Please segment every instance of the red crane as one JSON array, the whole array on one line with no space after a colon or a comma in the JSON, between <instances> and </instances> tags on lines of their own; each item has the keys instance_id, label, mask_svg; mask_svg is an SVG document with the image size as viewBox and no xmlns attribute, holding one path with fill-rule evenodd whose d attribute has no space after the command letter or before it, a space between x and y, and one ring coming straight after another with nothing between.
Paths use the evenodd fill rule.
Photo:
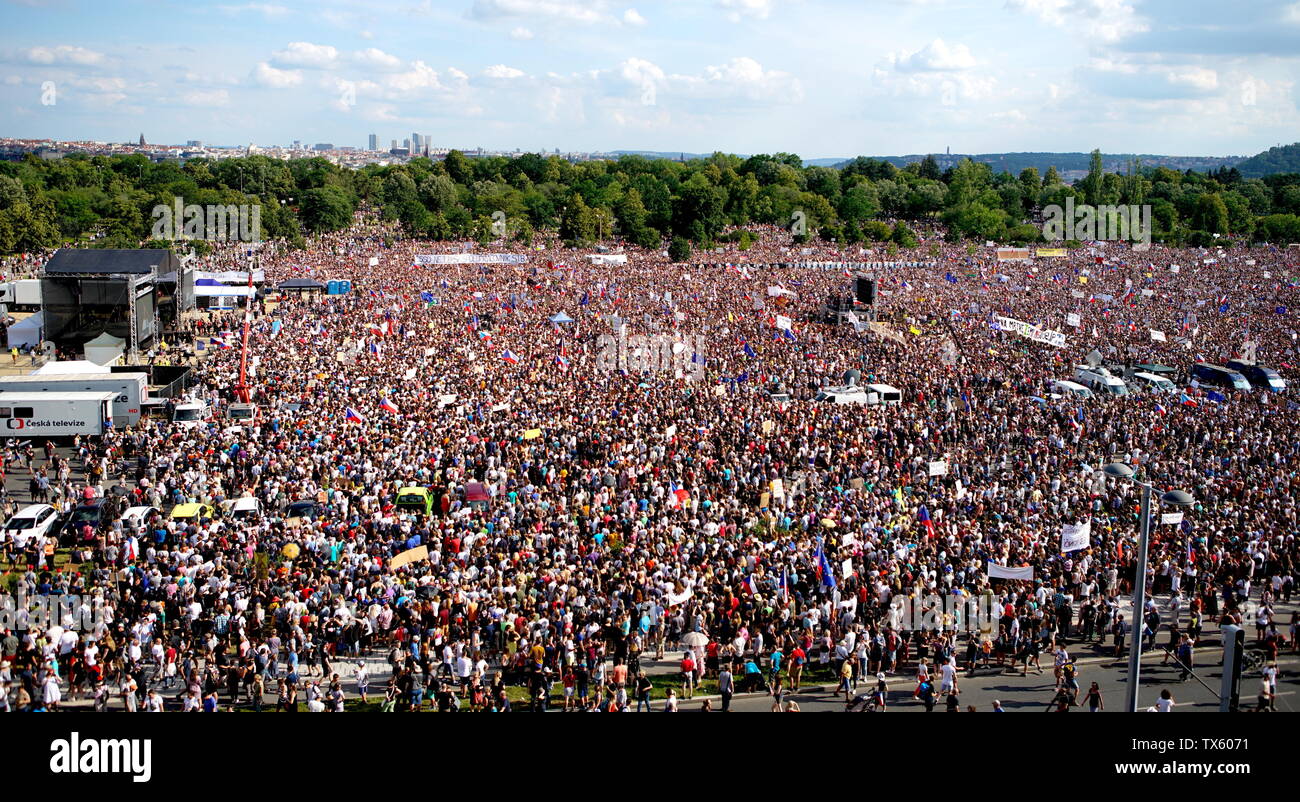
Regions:
<instances>
[{"instance_id":1,"label":"red crane","mask_svg":"<svg viewBox=\"0 0 1300 802\"><path fill-rule=\"evenodd\" d=\"M239 379L234 389L234 394L239 403L251 403L251 393L247 381L247 372L249 337L252 313L251 313L253 298L253 277L256 261L249 264L248 277L248 288L249 292L246 303L246 310L243 323L240 359Z\"/></svg>"}]
</instances>

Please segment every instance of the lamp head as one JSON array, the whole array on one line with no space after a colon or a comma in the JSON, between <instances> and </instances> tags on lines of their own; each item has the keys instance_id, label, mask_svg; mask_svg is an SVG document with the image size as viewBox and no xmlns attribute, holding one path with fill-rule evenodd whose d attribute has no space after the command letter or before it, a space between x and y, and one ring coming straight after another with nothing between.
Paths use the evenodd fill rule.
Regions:
<instances>
[{"instance_id":1,"label":"lamp head","mask_svg":"<svg viewBox=\"0 0 1300 802\"><path fill-rule=\"evenodd\" d=\"M1106 465L1102 468L1103 472L1108 475L1116 478L1131 479L1134 477L1135 473L1132 467L1124 463L1118 462L1114 462Z\"/></svg>"}]
</instances>

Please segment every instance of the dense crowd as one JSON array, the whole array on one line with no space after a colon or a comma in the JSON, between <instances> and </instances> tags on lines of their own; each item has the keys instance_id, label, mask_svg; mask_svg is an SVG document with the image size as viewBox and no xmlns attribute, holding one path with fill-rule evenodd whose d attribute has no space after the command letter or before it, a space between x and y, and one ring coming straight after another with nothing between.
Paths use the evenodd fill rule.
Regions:
<instances>
[{"instance_id":1,"label":"dense crowd","mask_svg":"<svg viewBox=\"0 0 1300 802\"><path fill-rule=\"evenodd\" d=\"M235 348L205 349L191 391L218 409L210 426L182 429L154 420L77 444L74 455L10 446L3 469L31 479L31 497L70 503L109 487L161 512L137 529L115 522L53 572L43 562L45 544L6 550L12 575L31 595L76 594L100 612L92 627L10 628L3 641L5 705L54 707L70 698L93 697L97 707L215 709L244 704L333 711L362 700L386 709L547 707L553 687L566 708L640 709L653 692L643 661L680 658L683 697L706 676L725 693L796 686L815 665L850 692L899 672L948 677L955 661L1033 665L1062 645L1111 639L1118 651L1129 629L1122 606L1134 584L1138 486L1100 473L1106 462L1126 462L1159 490L1182 489L1197 499L1180 526L1156 523L1149 561L1155 597L1143 618L1147 642L1168 631L1173 647L1240 616L1267 649L1293 648L1295 626L1270 611L1293 594L1297 549L1297 392L1237 391L1218 402L1184 375L1194 361L1220 362L1250 350L1295 383L1298 252L1274 247L1132 251L1125 243L1096 243L1033 262L997 261L993 249L945 242L940 231L923 231L920 247L899 252L791 243L784 231L763 231L757 246L696 255L689 264L627 246L627 265L592 265L580 249L417 242L361 218L348 232L314 239L307 251L255 250L272 295L255 303L249 334L255 425L236 429L220 416L238 384L240 311L208 318L204 337L229 329ZM1079 400L1053 391L1092 352L1110 364L1162 363L1184 372L1179 393ZM683 369L610 370L601 348L618 333L695 343ZM849 262L877 262L879 329L828 322L826 298L854 291ZM999 615L983 626L946 614L930 629L908 628L890 601L947 596L991 602ZM828 405L812 399L852 371L851 381L899 387L902 405ZM525 264L415 265L417 253L525 253ZM989 326L997 314L1065 333L1061 349ZM350 279L347 295L273 292L290 278ZM219 246L200 269L247 269L248 246ZM1089 547L1061 554L1062 526L1091 522ZM429 488L431 513L395 506L399 488ZM211 505L214 515L179 524L165 512L181 501ZM257 497L261 513L238 521L221 513L225 500ZM1033 568L1030 580L989 578L989 564ZM383 656L382 692L372 688L370 655ZM420 546L428 553L396 569L393 558Z\"/></svg>"}]
</instances>

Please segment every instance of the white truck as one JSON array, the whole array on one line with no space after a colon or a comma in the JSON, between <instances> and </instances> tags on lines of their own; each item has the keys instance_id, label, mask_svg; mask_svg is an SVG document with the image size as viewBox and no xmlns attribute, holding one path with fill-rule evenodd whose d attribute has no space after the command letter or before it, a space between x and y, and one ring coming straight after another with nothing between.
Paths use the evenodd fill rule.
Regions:
<instances>
[{"instance_id":1,"label":"white truck","mask_svg":"<svg viewBox=\"0 0 1300 802\"><path fill-rule=\"evenodd\" d=\"M21 279L9 283L12 289L12 309L34 311L40 309L42 305L41 279Z\"/></svg>"},{"instance_id":2,"label":"white truck","mask_svg":"<svg viewBox=\"0 0 1300 802\"><path fill-rule=\"evenodd\" d=\"M212 409L206 401L200 400L195 400L191 398L176 404L173 408L171 422L180 428L187 429L206 426L212 416Z\"/></svg>"},{"instance_id":3,"label":"white truck","mask_svg":"<svg viewBox=\"0 0 1300 802\"><path fill-rule=\"evenodd\" d=\"M1124 381L1103 367L1092 367L1085 365L1075 365L1075 381L1089 388L1098 394L1105 395L1123 396L1128 394L1128 388Z\"/></svg>"},{"instance_id":4,"label":"white truck","mask_svg":"<svg viewBox=\"0 0 1300 802\"><path fill-rule=\"evenodd\" d=\"M112 404L116 396L114 392L0 392L0 437L39 439L43 438L102 435L112 421Z\"/></svg>"},{"instance_id":5,"label":"white truck","mask_svg":"<svg viewBox=\"0 0 1300 802\"><path fill-rule=\"evenodd\" d=\"M136 424L141 418L148 390L148 377L146 373L107 372L77 374L71 373L0 377L0 392L111 392L115 394L112 412L113 425L120 428Z\"/></svg>"}]
</instances>

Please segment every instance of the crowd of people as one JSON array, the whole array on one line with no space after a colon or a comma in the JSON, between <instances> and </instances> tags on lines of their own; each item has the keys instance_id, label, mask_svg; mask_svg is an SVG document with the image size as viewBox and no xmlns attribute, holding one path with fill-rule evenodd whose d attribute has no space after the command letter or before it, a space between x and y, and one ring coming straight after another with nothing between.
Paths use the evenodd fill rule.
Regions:
<instances>
[{"instance_id":1,"label":"crowd of people","mask_svg":"<svg viewBox=\"0 0 1300 802\"><path fill-rule=\"evenodd\" d=\"M4 549L10 585L32 596L76 594L94 621L9 626L3 640L3 704L15 710L93 698L96 709L306 709L673 710L707 684L727 710L734 693L763 690L777 698L811 681L838 683L848 703L864 682L883 708L887 677L917 672L917 692L956 705L956 665L1039 666L1039 655L1170 638L1176 655L1227 620L1245 624L1272 654L1295 647L1295 621L1273 611L1293 595L1297 560L1297 389L1211 394L1185 376L1188 366L1251 353L1295 384L1298 252L1272 247L1133 251L1126 243L1088 243L1065 256L1000 262L993 248L949 243L934 229L904 251L793 244L785 231L765 229L752 249L724 248L673 265L665 253L612 244L627 264L591 264L589 248L418 242L362 216L349 231L314 238L306 251L221 245L195 266L207 270L265 269L267 293L251 309L248 380L259 417L240 427L222 417L239 384L241 311L204 317L190 394L217 410L209 425L184 429L151 419L76 444L71 454L10 441L3 468L31 493L9 489L4 511L38 498L66 504L106 492L159 511L137 527L111 521L59 563L46 544ZM1180 525L1155 523L1149 561L1153 594L1136 633L1124 607L1134 584L1139 487L1100 472L1110 462L1125 462L1159 490L1182 489L1196 498ZM1054 391L1090 353L1111 364L1161 363L1183 372L1179 392L1081 400ZM611 367L601 348L618 334L692 343L686 369ZM952 597L989 602L998 615L985 623L941 613L934 628L909 628L892 602ZM826 315L827 298L854 292L854 265L865 262L879 289L873 313L859 307L860 326ZM818 390L848 381L900 388L901 405L823 404ZM417 264L417 254L521 254L521 264ZM1065 334L1061 348L990 325L1000 315ZM274 292L291 278L351 281L348 294ZM667 699L646 665L684 653ZM1089 523L1088 547L1062 554L1061 527ZM178 523L166 511L184 501L211 506L213 514ZM1069 660L1053 667L1071 705L1082 701ZM222 513L224 501L255 497L260 512L238 519ZM430 510L396 503L404 487L428 489ZM990 565L1032 571L1028 579L990 577Z\"/></svg>"}]
</instances>

